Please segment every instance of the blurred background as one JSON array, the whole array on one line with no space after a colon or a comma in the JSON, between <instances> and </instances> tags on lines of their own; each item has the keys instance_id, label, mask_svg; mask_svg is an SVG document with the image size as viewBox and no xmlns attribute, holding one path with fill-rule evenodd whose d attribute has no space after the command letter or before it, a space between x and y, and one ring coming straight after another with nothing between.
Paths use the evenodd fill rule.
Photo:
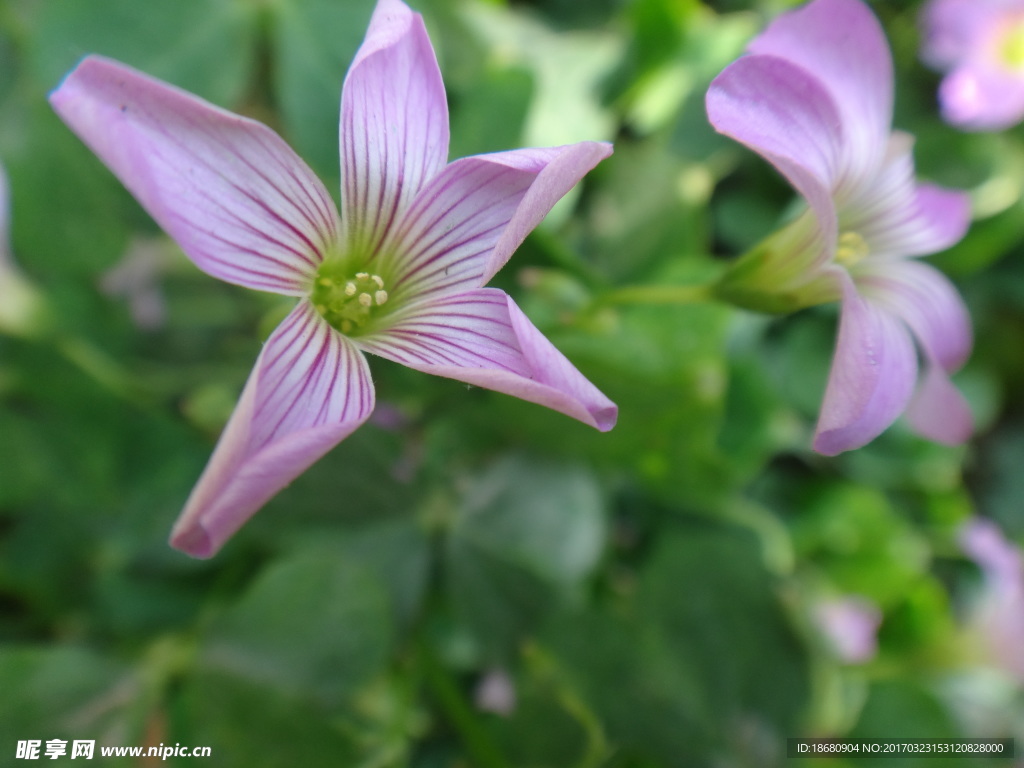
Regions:
<instances>
[{"instance_id":1,"label":"blurred background","mask_svg":"<svg viewBox=\"0 0 1024 768\"><path fill-rule=\"evenodd\" d=\"M200 273L50 110L45 96L85 53L103 53L275 127L336 192L339 87L373 10L368 0L6 0L0 4L0 156L10 183L10 257L0 262L0 761L14 765L18 739L92 739L100 745L211 746L210 759L167 759L163 765L659 768L785 765L786 737L1016 737L1024 750L1024 572L1016 542L1024 541L1024 133L963 134L940 122L935 96L939 76L919 63L919 2L872 2L892 42L897 74L896 127L915 134L919 176L971 192L976 221L963 243L931 260L956 282L971 309L978 337L972 360L957 378L978 423L972 443L955 449L923 442L898 423L867 448L829 459L809 446L835 339L834 306L774 319L711 304L646 306L613 300L624 286L705 282L776 226L795 197L765 161L711 131L702 104L708 83L774 15L798 3L775 0L412 0L427 21L449 94L453 157L511 148L609 139L616 149L531 236L496 280L566 355L621 407L618 427L604 435L539 406L370 359L379 399L375 417L267 505L212 561L195 561L167 547L168 532L208 457L265 338L289 307L289 300L228 285ZM903 758L870 765L984 766L993 760Z\"/></svg>"}]
</instances>

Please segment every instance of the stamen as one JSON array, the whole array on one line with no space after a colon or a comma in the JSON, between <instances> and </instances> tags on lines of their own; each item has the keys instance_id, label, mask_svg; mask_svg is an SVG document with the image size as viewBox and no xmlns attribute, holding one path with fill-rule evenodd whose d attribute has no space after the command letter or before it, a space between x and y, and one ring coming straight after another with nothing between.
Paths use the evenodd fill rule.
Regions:
<instances>
[{"instance_id":1,"label":"stamen","mask_svg":"<svg viewBox=\"0 0 1024 768\"><path fill-rule=\"evenodd\" d=\"M384 279L379 275L363 272L356 273L350 277L341 274L335 265L329 265L336 268L326 274L321 273L316 276L310 300L317 312L323 316L331 326L345 334L357 332L369 322L375 309L386 303L389 298Z\"/></svg>"},{"instance_id":2,"label":"stamen","mask_svg":"<svg viewBox=\"0 0 1024 768\"><path fill-rule=\"evenodd\" d=\"M838 237L835 261L844 266L851 267L870 254L870 250L868 244L858 232L846 231Z\"/></svg>"}]
</instances>

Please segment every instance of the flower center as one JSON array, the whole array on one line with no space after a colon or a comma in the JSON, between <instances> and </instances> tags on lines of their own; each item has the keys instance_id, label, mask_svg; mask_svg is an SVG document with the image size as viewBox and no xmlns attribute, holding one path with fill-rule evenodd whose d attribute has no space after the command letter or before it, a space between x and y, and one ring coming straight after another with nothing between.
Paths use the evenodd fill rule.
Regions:
<instances>
[{"instance_id":1,"label":"flower center","mask_svg":"<svg viewBox=\"0 0 1024 768\"><path fill-rule=\"evenodd\" d=\"M1024 69L1024 20L1019 20L1012 24L1002 37L999 52L1002 63L1011 69L1016 70Z\"/></svg>"},{"instance_id":2,"label":"flower center","mask_svg":"<svg viewBox=\"0 0 1024 768\"><path fill-rule=\"evenodd\" d=\"M356 331L366 325L375 310L387 302L388 296L383 279L378 275L361 271L350 277L338 276L335 271L321 267L315 279L311 300L315 308L327 321L333 327L346 334Z\"/></svg>"},{"instance_id":3,"label":"flower center","mask_svg":"<svg viewBox=\"0 0 1024 768\"><path fill-rule=\"evenodd\" d=\"M870 252L867 242L856 232L848 231L842 233L838 238L835 261L847 268L851 267L867 256Z\"/></svg>"}]
</instances>

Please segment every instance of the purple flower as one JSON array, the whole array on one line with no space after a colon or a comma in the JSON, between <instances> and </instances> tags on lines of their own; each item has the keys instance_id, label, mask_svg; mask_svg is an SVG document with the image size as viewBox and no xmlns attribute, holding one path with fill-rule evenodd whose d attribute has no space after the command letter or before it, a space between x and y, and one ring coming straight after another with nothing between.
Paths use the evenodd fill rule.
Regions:
<instances>
[{"instance_id":1,"label":"purple flower","mask_svg":"<svg viewBox=\"0 0 1024 768\"><path fill-rule=\"evenodd\" d=\"M109 60L87 57L50 97L56 112L96 152L199 268L228 282L299 298L297 305L265 343L232 417L171 535L172 545L196 557L210 557L264 503L371 416L375 392L363 352L370 352L419 370L507 393L552 408L604 431L613 427L618 409L566 360L500 289L483 288L553 205L612 149L608 144L589 142L555 148L527 149L470 157L447 164L449 132L445 92L434 53L421 18L398 0L380 0L343 86L340 127L342 210L340 218L327 190L274 131Z\"/></svg>"},{"instance_id":2,"label":"purple flower","mask_svg":"<svg viewBox=\"0 0 1024 768\"><path fill-rule=\"evenodd\" d=\"M965 440L973 429L969 409L948 377L966 361L973 343L968 311L951 283L935 269L909 257L939 252L962 239L970 218L966 195L914 182L911 136L891 130L893 79L891 56L878 21L860 0L815 0L802 8L782 15L749 45L749 54L732 63L713 82L707 94L708 116L717 130L741 142L771 162L803 196L809 206L802 215L741 258L717 286L719 295L745 307L780 312L835 300L842 302L837 344L813 448L828 456L864 445L885 430L905 409L912 428L930 439L952 444ZM914 337L922 354L925 369L915 392L919 369Z\"/></svg>"},{"instance_id":3,"label":"purple flower","mask_svg":"<svg viewBox=\"0 0 1024 768\"><path fill-rule=\"evenodd\" d=\"M921 53L924 60L936 69L948 72L940 85L939 96L943 117L950 123L968 130L1000 130L1018 123L1024 116L1024 0L932 0L924 9L921 19L925 37Z\"/></svg>"}]
</instances>

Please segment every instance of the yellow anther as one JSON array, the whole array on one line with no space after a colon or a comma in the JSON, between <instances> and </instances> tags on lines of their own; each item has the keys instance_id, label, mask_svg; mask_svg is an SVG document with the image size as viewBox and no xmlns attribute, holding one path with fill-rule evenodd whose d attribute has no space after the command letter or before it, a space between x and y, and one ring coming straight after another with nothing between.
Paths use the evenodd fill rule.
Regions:
<instances>
[{"instance_id":1,"label":"yellow anther","mask_svg":"<svg viewBox=\"0 0 1024 768\"><path fill-rule=\"evenodd\" d=\"M838 239L835 260L840 264L847 267L852 266L867 256L870 252L868 245L862 236L855 232L848 231L841 234Z\"/></svg>"},{"instance_id":2,"label":"yellow anther","mask_svg":"<svg viewBox=\"0 0 1024 768\"><path fill-rule=\"evenodd\" d=\"M1018 70L1024 68L1024 20L1019 20L1015 23L1011 23L1006 26L1006 31L999 47L1002 61L1009 69Z\"/></svg>"},{"instance_id":3,"label":"yellow anther","mask_svg":"<svg viewBox=\"0 0 1024 768\"><path fill-rule=\"evenodd\" d=\"M385 288L385 281L381 276L367 272L352 273L343 271L333 264L326 264L314 280L311 301L318 313L324 317L331 326L345 334L361 332L374 318L375 308L389 301L389 295Z\"/></svg>"}]
</instances>

